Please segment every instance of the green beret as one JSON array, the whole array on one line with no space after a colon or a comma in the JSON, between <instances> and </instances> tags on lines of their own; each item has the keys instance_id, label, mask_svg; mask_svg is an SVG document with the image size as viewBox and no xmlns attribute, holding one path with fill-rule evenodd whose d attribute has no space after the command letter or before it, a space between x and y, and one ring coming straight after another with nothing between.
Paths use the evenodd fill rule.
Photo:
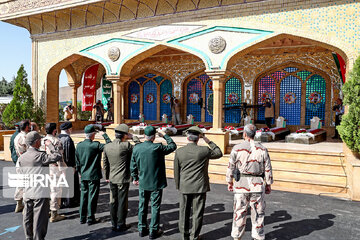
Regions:
<instances>
[{"instance_id":1,"label":"green beret","mask_svg":"<svg viewBox=\"0 0 360 240\"><path fill-rule=\"evenodd\" d=\"M119 132L128 133L129 131L129 127L125 124L120 124L115 128L115 132Z\"/></svg>"},{"instance_id":2,"label":"green beret","mask_svg":"<svg viewBox=\"0 0 360 240\"><path fill-rule=\"evenodd\" d=\"M26 138L25 140L26 144L32 146L37 140L41 139L41 138L40 134L36 131L33 131L29 132L27 135L26 133Z\"/></svg>"},{"instance_id":3,"label":"green beret","mask_svg":"<svg viewBox=\"0 0 360 240\"><path fill-rule=\"evenodd\" d=\"M92 133L96 131L94 125L90 124L91 125L87 125L84 129L84 132L88 134L88 133Z\"/></svg>"},{"instance_id":4,"label":"green beret","mask_svg":"<svg viewBox=\"0 0 360 240\"><path fill-rule=\"evenodd\" d=\"M196 126L191 126L193 127L188 128L186 132L190 132L189 133L197 135L202 134L202 132L200 128Z\"/></svg>"},{"instance_id":5,"label":"green beret","mask_svg":"<svg viewBox=\"0 0 360 240\"><path fill-rule=\"evenodd\" d=\"M151 136L156 134L156 129L152 126L147 126L144 130L144 134L147 136Z\"/></svg>"}]
</instances>

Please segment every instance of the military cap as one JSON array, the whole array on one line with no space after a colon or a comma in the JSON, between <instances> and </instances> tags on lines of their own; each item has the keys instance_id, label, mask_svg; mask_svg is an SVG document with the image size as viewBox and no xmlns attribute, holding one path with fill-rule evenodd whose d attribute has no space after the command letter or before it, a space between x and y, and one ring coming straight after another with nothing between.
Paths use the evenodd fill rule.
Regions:
<instances>
[{"instance_id":1,"label":"military cap","mask_svg":"<svg viewBox=\"0 0 360 240\"><path fill-rule=\"evenodd\" d=\"M20 126L21 122L18 122L13 125L17 126Z\"/></svg>"},{"instance_id":2,"label":"military cap","mask_svg":"<svg viewBox=\"0 0 360 240\"><path fill-rule=\"evenodd\" d=\"M61 130L66 130L72 128L72 123L70 122L65 122L61 124L60 127Z\"/></svg>"},{"instance_id":3,"label":"military cap","mask_svg":"<svg viewBox=\"0 0 360 240\"><path fill-rule=\"evenodd\" d=\"M191 126L193 127L188 128L186 132L189 133L197 135L202 134L202 132L200 128L196 126Z\"/></svg>"},{"instance_id":4,"label":"military cap","mask_svg":"<svg viewBox=\"0 0 360 240\"><path fill-rule=\"evenodd\" d=\"M119 132L128 133L129 131L129 127L125 124L120 124L115 128L115 132Z\"/></svg>"},{"instance_id":5,"label":"military cap","mask_svg":"<svg viewBox=\"0 0 360 240\"><path fill-rule=\"evenodd\" d=\"M31 147L36 141L37 140L41 139L41 138L40 134L36 131L32 131L30 132L26 135L26 141L25 139L26 144L30 145Z\"/></svg>"},{"instance_id":6,"label":"military cap","mask_svg":"<svg viewBox=\"0 0 360 240\"><path fill-rule=\"evenodd\" d=\"M144 133L146 136L150 136L155 135L156 131L156 129L152 126L148 126L144 129Z\"/></svg>"},{"instance_id":7,"label":"military cap","mask_svg":"<svg viewBox=\"0 0 360 240\"><path fill-rule=\"evenodd\" d=\"M87 125L84 129L84 132L87 133L91 133L96 132L96 130L93 124L89 124L91 125Z\"/></svg>"}]
</instances>

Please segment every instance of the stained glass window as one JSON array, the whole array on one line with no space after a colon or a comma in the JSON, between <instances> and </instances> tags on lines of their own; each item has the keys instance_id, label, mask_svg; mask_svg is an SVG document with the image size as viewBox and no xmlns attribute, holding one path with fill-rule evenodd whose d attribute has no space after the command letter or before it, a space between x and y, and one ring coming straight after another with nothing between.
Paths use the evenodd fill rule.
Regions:
<instances>
[{"instance_id":1,"label":"stained glass window","mask_svg":"<svg viewBox=\"0 0 360 240\"><path fill-rule=\"evenodd\" d=\"M171 120L172 116L171 108L171 104L169 101L169 97L173 96L172 95L172 84L170 80L167 80L163 81L160 87L160 98L161 96L160 103L160 120L163 114L165 114L167 115L169 120Z\"/></svg>"},{"instance_id":2,"label":"stained glass window","mask_svg":"<svg viewBox=\"0 0 360 240\"><path fill-rule=\"evenodd\" d=\"M280 85L280 116L284 117L287 121L287 125L300 125L301 113L301 81L297 77L290 75L283 79Z\"/></svg>"},{"instance_id":3,"label":"stained glass window","mask_svg":"<svg viewBox=\"0 0 360 240\"><path fill-rule=\"evenodd\" d=\"M301 71L296 74L303 80L301 81L306 81L307 77L311 75L312 73L308 71Z\"/></svg>"},{"instance_id":4,"label":"stained glass window","mask_svg":"<svg viewBox=\"0 0 360 240\"><path fill-rule=\"evenodd\" d=\"M279 71L275 71L277 72L272 73L273 78L274 78L279 82L286 74L286 73Z\"/></svg>"},{"instance_id":5,"label":"stained glass window","mask_svg":"<svg viewBox=\"0 0 360 240\"><path fill-rule=\"evenodd\" d=\"M325 113L326 91L326 83L324 78L318 75L314 75L307 81L306 86L306 106L305 123L306 125L310 125L310 120L315 116L319 117L321 120L325 120Z\"/></svg>"},{"instance_id":6,"label":"stained glass window","mask_svg":"<svg viewBox=\"0 0 360 240\"><path fill-rule=\"evenodd\" d=\"M225 104L237 104L241 103L242 95L242 85L240 80L234 77L231 77L225 84L225 101L224 99ZM240 109L232 109L230 110L225 110L225 122L228 123L240 123L241 119L241 115L242 113Z\"/></svg>"},{"instance_id":7,"label":"stained glass window","mask_svg":"<svg viewBox=\"0 0 360 240\"><path fill-rule=\"evenodd\" d=\"M284 69L285 72L292 73L298 71L298 68L294 67L288 67Z\"/></svg>"},{"instance_id":8,"label":"stained glass window","mask_svg":"<svg viewBox=\"0 0 360 240\"><path fill-rule=\"evenodd\" d=\"M197 78L194 78L188 82L187 87L187 117L190 113L191 114L195 117L195 121L200 122L201 120L201 108L199 104L198 103L200 99L202 96L202 85L201 81Z\"/></svg>"},{"instance_id":9,"label":"stained glass window","mask_svg":"<svg viewBox=\"0 0 360 240\"><path fill-rule=\"evenodd\" d=\"M157 86L155 82L156 81L150 80L144 84L143 91L143 108L145 120L157 120Z\"/></svg>"},{"instance_id":10,"label":"stained glass window","mask_svg":"<svg viewBox=\"0 0 360 240\"><path fill-rule=\"evenodd\" d=\"M137 119L139 118L140 110L140 88L139 84L135 81L133 81L129 84L128 89L128 115L129 119Z\"/></svg>"},{"instance_id":11,"label":"stained glass window","mask_svg":"<svg viewBox=\"0 0 360 240\"><path fill-rule=\"evenodd\" d=\"M267 96L268 96L271 98L274 105L275 106L276 95L275 92L276 87L275 86L275 82L273 78L269 76L265 76L259 81L258 86L258 104L263 104L263 98ZM265 107L264 109L263 107L258 109L258 120L263 121L265 120Z\"/></svg>"}]
</instances>

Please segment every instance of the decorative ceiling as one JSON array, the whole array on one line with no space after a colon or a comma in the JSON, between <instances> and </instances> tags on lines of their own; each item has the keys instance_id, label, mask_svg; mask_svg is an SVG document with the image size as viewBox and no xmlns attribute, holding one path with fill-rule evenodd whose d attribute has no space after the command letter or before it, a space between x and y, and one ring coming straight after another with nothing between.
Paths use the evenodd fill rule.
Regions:
<instances>
[{"instance_id":1,"label":"decorative ceiling","mask_svg":"<svg viewBox=\"0 0 360 240\"><path fill-rule=\"evenodd\" d=\"M31 34L38 34L58 32L84 28L108 23L123 22L136 19L141 19L159 16L219 7L232 5L245 4L251 4L255 2L263 2L268 0L109 0L97 1L91 0L84 4L85 1L55 0L42 1L26 0L15 0L0 5L0 19L12 24L28 29ZM46 4L44 6L38 4L29 9L29 1ZM72 2L76 2L76 4L69 4Z\"/></svg>"}]
</instances>

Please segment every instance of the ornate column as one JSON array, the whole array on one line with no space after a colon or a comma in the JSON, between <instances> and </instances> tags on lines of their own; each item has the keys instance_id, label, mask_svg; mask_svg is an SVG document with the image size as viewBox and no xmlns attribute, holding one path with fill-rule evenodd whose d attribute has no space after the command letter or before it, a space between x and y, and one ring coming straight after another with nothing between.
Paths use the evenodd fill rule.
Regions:
<instances>
[{"instance_id":1,"label":"ornate column","mask_svg":"<svg viewBox=\"0 0 360 240\"><path fill-rule=\"evenodd\" d=\"M205 72L210 77L213 82L213 126L208 133L206 133L207 137L217 144L225 155L227 145L229 144L229 134L223 131L222 126L224 119L224 111L223 107L224 101L225 86L226 72L222 70L210 70Z\"/></svg>"},{"instance_id":2,"label":"ornate column","mask_svg":"<svg viewBox=\"0 0 360 240\"><path fill-rule=\"evenodd\" d=\"M123 99L124 91L124 86L125 82L129 81L131 77L124 76L112 75L108 75L107 74L106 79L112 82L113 86L113 90L114 110L114 123L106 128L110 130L108 134L111 138L115 136L114 130L116 126L122 123L124 123Z\"/></svg>"},{"instance_id":3,"label":"ornate column","mask_svg":"<svg viewBox=\"0 0 360 240\"><path fill-rule=\"evenodd\" d=\"M72 104L74 108L73 109L73 114L72 121L74 121L74 123L77 119L77 91L79 86L77 85L69 85L72 89Z\"/></svg>"}]
</instances>

